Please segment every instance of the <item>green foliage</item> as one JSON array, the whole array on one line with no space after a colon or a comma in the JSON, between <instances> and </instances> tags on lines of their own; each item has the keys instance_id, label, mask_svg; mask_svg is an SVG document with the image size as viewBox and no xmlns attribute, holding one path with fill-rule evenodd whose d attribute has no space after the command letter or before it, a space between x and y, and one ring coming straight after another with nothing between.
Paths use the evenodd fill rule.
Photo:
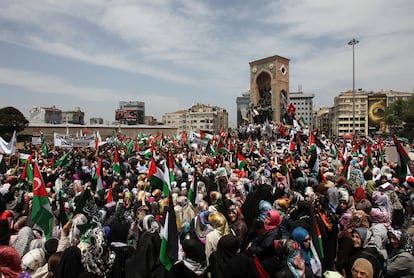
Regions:
<instances>
[{"instance_id":1,"label":"green foliage","mask_svg":"<svg viewBox=\"0 0 414 278\"><path fill-rule=\"evenodd\" d=\"M7 141L11 139L12 136L14 131L18 132L23 130L28 126L29 122L20 111L13 107L5 107L0 109L0 135L3 139Z\"/></svg>"},{"instance_id":2,"label":"green foliage","mask_svg":"<svg viewBox=\"0 0 414 278\"><path fill-rule=\"evenodd\" d=\"M398 99L387 107L385 112L386 114L386 123L390 130L391 134L396 134L396 135L408 138L410 140L414 140L414 95L407 100Z\"/></svg>"}]
</instances>

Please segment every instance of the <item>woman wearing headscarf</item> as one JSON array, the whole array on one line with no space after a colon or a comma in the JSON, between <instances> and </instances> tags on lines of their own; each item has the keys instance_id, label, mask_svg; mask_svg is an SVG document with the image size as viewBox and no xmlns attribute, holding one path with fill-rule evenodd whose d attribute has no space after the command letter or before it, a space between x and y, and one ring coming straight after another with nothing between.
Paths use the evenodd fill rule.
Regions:
<instances>
[{"instance_id":1,"label":"woman wearing headscarf","mask_svg":"<svg viewBox=\"0 0 414 278\"><path fill-rule=\"evenodd\" d=\"M299 243L304 259L306 265L311 268L314 275L318 277L322 277L322 267L320 259L318 254L315 248L312 240L311 235L308 230L303 227L296 227L292 232L292 239Z\"/></svg>"},{"instance_id":2,"label":"woman wearing headscarf","mask_svg":"<svg viewBox=\"0 0 414 278\"><path fill-rule=\"evenodd\" d=\"M391 220L390 216L392 215L392 205L388 197L384 192L374 191L372 197L374 204L370 211L369 218L371 222L371 226L370 230L373 235L371 239L385 260L389 257L386 250L386 245L388 242L387 230L391 228Z\"/></svg>"},{"instance_id":3,"label":"woman wearing headscarf","mask_svg":"<svg viewBox=\"0 0 414 278\"><path fill-rule=\"evenodd\" d=\"M71 246L64 250L61 260L53 277L56 278L78 278L80 274L84 271L81 260L81 251L78 247L74 246Z\"/></svg>"},{"instance_id":4,"label":"woman wearing headscarf","mask_svg":"<svg viewBox=\"0 0 414 278\"><path fill-rule=\"evenodd\" d=\"M356 251L354 255L350 259L349 267L346 272L346 277L352 277L353 274L354 262L360 258L365 259L369 261L373 268L373 277L377 278L379 277L383 277L382 271L384 263L384 258L379 252L373 240L372 236L372 232L367 228L362 226L353 229L352 233L352 237L353 245Z\"/></svg>"},{"instance_id":5,"label":"woman wearing headscarf","mask_svg":"<svg viewBox=\"0 0 414 278\"><path fill-rule=\"evenodd\" d=\"M197 239L184 239L181 244L183 253L181 260L174 264L171 270L168 274L168 278L182 277L183 278L207 278L207 263L205 255L204 245Z\"/></svg>"},{"instance_id":6,"label":"woman wearing headscarf","mask_svg":"<svg viewBox=\"0 0 414 278\"><path fill-rule=\"evenodd\" d=\"M323 257L323 246L318 239L320 234L320 230L315 214L314 208L312 204L308 202L304 201L298 201L294 208L291 210L290 214L291 222L290 231L293 231L296 227L301 227L309 231L310 235L310 240L312 241L312 245L315 250L316 251L319 263L320 264L324 262L319 260ZM318 267L319 270L319 264Z\"/></svg>"},{"instance_id":7,"label":"woman wearing headscarf","mask_svg":"<svg viewBox=\"0 0 414 278\"><path fill-rule=\"evenodd\" d=\"M21 263L21 259L19 254L16 250L16 249L10 246L0 246L0 272L2 276L0 277L9 278L15 278L19 276L22 272Z\"/></svg>"},{"instance_id":8,"label":"woman wearing headscarf","mask_svg":"<svg viewBox=\"0 0 414 278\"><path fill-rule=\"evenodd\" d=\"M297 242L293 240L284 239L282 240L276 240L274 243L276 251L282 256L286 258L283 263L281 268L277 271L274 277L289 278L309 278L314 277L312 271L309 266L306 265L304 259L300 246Z\"/></svg>"},{"instance_id":9,"label":"woman wearing headscarf","mask_svg":"<svg viewBox=\"0 0 414 278\"><path fill-rule=\"evenodd\" d=\"M127 259L133 255L135 249L132 246L128 245L128 239L130 227L129 223L122 223L116 222L110 227L109 236L109 241L110 245L109 247L115 254L115 260L113 266L112 277L116 277L123 278L125 277L125 264Z\"/></svg>"},{"instance_id":10,"label":"woman wearing headscarf","mask_svg":"<svg viewBox=\"0 0 414 278\"><path fill-rule=\"evenodd\" d=\"M388 248L388 257L386 266L387 278L412 277L414 276L414 257L411 253L406 250L409 239L409 235L407 233L404 229L393 229L388 232L389 243Z\"/></svg>"},{"instance_id":11,"label":"woman wearing headscarf","mask_svg":"<svg viewBox=\"0 0 414 278\"><path fill-rule=\"evenodd\" d=\"M246 223L242 216L241 211L239 207L235 205L231 205L228 209L229 223L230 233L239 238L240 244L241 251L245 249L247 245L247 234L248 228Z\"/></svg>"},{"instance_id":12,"label":"woman wearing headscarf","mask_svg":"<svg viewBox=\"0 0 414 278\"><path fill-rule=\"evenodd\" d=\"M364 258L359 258L357 259L356 259L352 266L352 277L355 278L363 278L361 277L368 278L377 278L377 276L374 276L374 268L372 264L368 259Z\"/></svg>"},{"instance_id":13,"label":"woman wearing headscarf","mask_svg":"<svg viewBox=\"0 0 414 278\"><path fill-rule=\"evenodd\" d=\"M353 229L360 227L369 228L369 222L367 216L360 216L356 215L348 222L341 222L338 237L338 241L336 259L335 267L338 272L345 276L346 271L350 266L350 257L353 256L356 251L353 245L352 234ZM345 218L342 219L345 220Z\"/></svg>"},{"instance_id":14,"label":"woman wearing headscarf","mask_svg":"<svg viewBox=\"0 0 414 278\"><path fill-rule=\"evenodd\" d=\"M259 232L256 238L251 242L249 244L245 252L248 256L253 257L253 261L257 269L263 268L264 271L270 275L271 275L279 268L280 264L275 255L274 244L274 240L281 239L281 233L279 227L282 222L282 218L277 210L269 210L266 214L263 228Z\"/></svg>"},{"instance_id":15,"label":"woman wearing headscarf","mask_svg":"<svg viewBox=\"0 0 414 278\"><path fill-rule=\"evenodd\" d=\"M211 273L211 278L225 278L225 270L229 261L240 252L240 242L239 238L231 234L229 234L220 238L220 239L217 245L217 249L210 257L210 266L209 266Z\"/></svg>"},{"instance_id":16,"label":"woman wearing headscarf","mask_svg":"<svg viewBox=\"0 0 414 278\"><path fill-rule=\"evenodd\" d=\"M90 273L97 277L102 277L106 278L111 276L115 259L115 253L110 249L106 237L105 229L100 226L94 228L88 233L88 237L86 240L84 237L80 245L82 250L81 262L86 272Z\"/></svg>"},{"instance_id":17,"label":"woman wearing headscarf","mask_svg":"<svg viewBox=\"0 0 414 278\"><path fill-rule=\"evenodd\" d=\"M256 255L261 259L270 256L274 254L274 245L273 247L274 240L280 239L280 234L278 228L282 221L282 217L281 217L279 212L276 210L270 209L272 210L267 211L264 218L264 222L263 227L259 232L257 236L248 246L246 252L251 255Z\"/></svg>"},{"instance_id":18,"label":"woman wearing headscarf","mask_svg":"<svg viewBox=\"0 0 414 278\"><path fill-rule=\"evenodd\" d=\"M164 268L160 262L159 258L161 243L162 226L155 220L153 215L147 215L137 223L140 233L139 238L135 252L126 260L125 269L125 278L158 277L163 277L164 272Z\"/></svg>"},{"instance_id":19,"label":"woman wearing headscarf","mask_svg":"<svg viewBox=\"0 0 414 278\"><path fill-rule=\"evenodd\" d=\"M199 239L204 245L206 241L206 237L213 229L208 220L208 218L211 212L208 210L204 210L199 212L192 222L193 224L193 228L192 230L195 235L195 237Z\"/></svg>"},{"instance_id":20,"label":"woman wearing headscarf","mask_svg":"<svg viewBox=\"0 0 414 278\"><path fill-rule=\"evenodd\" d=\"M192 219L196 216L194 209L192 206L191 202L189 202L187 197L185 196L178 196L177 199L177 204L175 207L176 210L178 206L179 207L181 208L179 215L176 214L177 218L179 218L181 223L185 223L186 222L190 223Z\"/></svg>"},{"instance_id":21,"label":"woman wearing headscarf","mask_svg":"<svg viewBox=\"0 0 414 278\"><path fill-rule=\"evenodd\" d=\"M370 215L370 219L373 224L376 223L383 223L387 229L391 227L391 221L392 213L393 209L392 204L388 196L386 193L378 191L374 191L372 195L372 199L374 203L372 209L371 207Z\"/></svg>"},{"instance_id":22,"label":"woman wearing headscarf","mask_svg":"<svg viewBox=\"0 0 414 278\"><path fill-rule=\"evenodd\" d=\"M228 223L226 218L222 213L218 212L212 212L208 217L208 221L213 229L212 231L207 234L205 244L205 252L207 260L208 261L210 257L211 254L216 250L218 242L221 237L230 233Z\"/></svg>"},{"instance_id":23,"label":"woman wearing headscarf","mask_svg":"<svg viewBox=\"0 0 414 278\"><path fill-rule=\"evenodd\" d=\"M258 207L258 215L257 215L252 223L252 226L248 226L249 230L248 231L248 238L251 240L257 237L258 232L263 228L264 222L265 217L267 212L274 208L273 207L272 204L268 201L264 200L260 200Z\"/></svg>"}]
</instances>

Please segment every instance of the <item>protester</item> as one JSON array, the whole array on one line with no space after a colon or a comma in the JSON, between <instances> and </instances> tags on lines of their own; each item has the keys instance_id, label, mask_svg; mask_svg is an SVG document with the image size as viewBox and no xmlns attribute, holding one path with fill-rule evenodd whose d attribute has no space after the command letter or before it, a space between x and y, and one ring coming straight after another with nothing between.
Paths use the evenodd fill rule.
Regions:
<instances>
[{"instance_id":1,"label":"protester","mask_svg":"<svg viewBox=\"0 0 414 278\"><path fill-rule=\"evenodd\" d=\"M382 155L383 142L377 138L360 138L350 141L339 138L330 138L306 127L293 127L277 123L243 125L236 133L226 132L209 136L210 142L184 136L175 138L159 135L126 138L120 135L109 138L98 148L75 148L67 150L56 147L46 155L39 145L31 145L32 156L25 166L15 158L6 160L6 171L0 174L0 249L6 247L17 255L19 264L0 269L5 277L7 272L38 277L180 277L181 273L187 277L273 277L305 277L331 275L378 277L384 276L399 277L403 266L407 276L412 270L401 261L412 259L412 240L414 232L414 177L396 161L386 161ZM404 230L404 244L398 232ZM371 147L371 158L365 149ZM289 143L295 143L297 148L290 147ZM403 160L411 167L410 160Z\"/></svg>"}]
</instances>

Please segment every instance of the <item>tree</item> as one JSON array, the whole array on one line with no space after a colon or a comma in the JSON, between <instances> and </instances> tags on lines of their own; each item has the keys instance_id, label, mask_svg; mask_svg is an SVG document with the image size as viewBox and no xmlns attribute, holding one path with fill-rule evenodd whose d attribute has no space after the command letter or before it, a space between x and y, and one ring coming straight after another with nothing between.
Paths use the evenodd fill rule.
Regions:
<instances>
[{"instance_id":1,"label":"tree","mask_svg":"<svg viewBox=\"0 0 414 278\"><path fill-rule=\"evenodd\" d=\"M399 136L405 137L411 140L414 140L414 109L411 108L414 107L414 95L407 100L398 99L387 107L385 112L386 122L387 126L390 128L390 132Z\"/></svg>"},{"instance_id":2,"label":"tree","mask_svg":"<svg viewBox=\"0 0 414 278\"><path fill-rule=\"evenodd\" d=\"M0 109L0 135L3 139L7 141L11 139L12 136L14 131L18 132L23 130L28 126L29 122L19 110L13 107L5 107Z\"/></svg>"}]
</instances>

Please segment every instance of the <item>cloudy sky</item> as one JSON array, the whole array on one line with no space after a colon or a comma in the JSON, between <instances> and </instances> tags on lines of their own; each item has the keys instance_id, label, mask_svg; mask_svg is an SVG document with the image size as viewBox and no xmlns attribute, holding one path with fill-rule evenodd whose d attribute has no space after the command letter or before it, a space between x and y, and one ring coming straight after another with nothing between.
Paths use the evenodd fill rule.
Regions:
<instances>
[{"instance_id":1,"label":"cloudy sky","mask_svg":"<svg viewBox=\"0 0 414 278\"><path fill-rule=\"evenodd\" d=\"M355 46L356 87L369 91L390 90L412 92L414 85L414 26L413 22L414 6L410 0L351 0L345 1L327 0L293 0L285 1L267 0L245 1L227 0L153 0L149 1L129 0L1 0L0 5L0 83L1 107L14 106L27 116L33 106L56 107L64 111L80 107L89 123L89 117L103 117L105 121L112 122L120 101L145 101L146 113L160 120L164 113L188 108L193 104L200 103L223 107L229 112L230 125L235 126L236 98L249 88L249 62L269 56L278 55L290 59L290 91L297 91L300 85L304 93L314 93L316 107L333 105L334 96L352 88L352 47L346 43L354 37L361 42Z\"/></svg>"}]
</instances>

